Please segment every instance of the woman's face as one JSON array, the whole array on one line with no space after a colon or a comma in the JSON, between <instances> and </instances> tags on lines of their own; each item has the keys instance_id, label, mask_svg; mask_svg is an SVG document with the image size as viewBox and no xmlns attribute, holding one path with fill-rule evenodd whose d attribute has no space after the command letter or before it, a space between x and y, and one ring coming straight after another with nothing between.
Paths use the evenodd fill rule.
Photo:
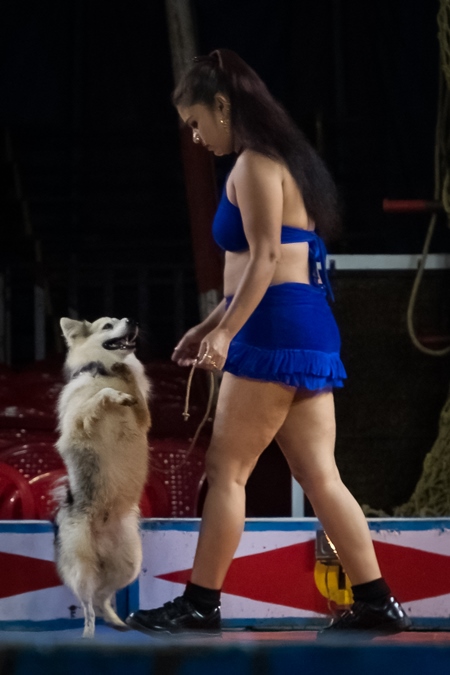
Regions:
<instances>
[{"instance_id":1,"label":"woman's face","mask_svg":"<svg viewBox=\"0 0 450 675\"><path fill-rule=\"evenodd\" d=\"M217 156L229 154L233 152L233 146L230 122L229 107L225 99L216 97L213 107L209 107L203 104L197 104L187 107L181 106L177 108L179 114L184 123L191 127L193 142L203 144L206 149L212 152Z\"/></svg>"}]
</instances>

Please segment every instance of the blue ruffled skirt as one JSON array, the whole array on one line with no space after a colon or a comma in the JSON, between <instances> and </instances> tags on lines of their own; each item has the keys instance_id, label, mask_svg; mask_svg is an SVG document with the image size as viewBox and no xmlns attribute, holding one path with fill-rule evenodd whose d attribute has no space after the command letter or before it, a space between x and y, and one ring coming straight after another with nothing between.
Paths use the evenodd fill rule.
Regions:
<instances>
[{"instance_id":1,"label":"blue ruffled skirt","mask_svg":"<svg viewBox=\"0 0 450 675\"><path fill-rule=\"evenodd\" d=\"M340 358L340 348L341 344L339 331L323 290L308 284L296 283L285 283L278 285L270 286L257 308L231 342L224 370L238 376L266 381L279 382L293 387L319 390L334 387L342 387L346 372ZM231 295L227 300L227 307L232 299Z\"/></svg>"}]
</instances>

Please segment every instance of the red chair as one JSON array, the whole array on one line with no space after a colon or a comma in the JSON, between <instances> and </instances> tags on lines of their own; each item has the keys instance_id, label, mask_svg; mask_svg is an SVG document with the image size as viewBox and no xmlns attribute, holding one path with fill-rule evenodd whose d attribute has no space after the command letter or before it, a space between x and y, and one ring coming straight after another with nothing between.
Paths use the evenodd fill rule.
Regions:
<instances>
[{"instance_id":1,"label":"red chair","mask_svg":"<svg viewBox=\"0 0 450 675\"><path fill-rule=\"evenodd\" d=\"M23 428L37 430L43 430L54 431L56 427L56 417L52 410L42 410L37 407L33 407L21 405L8 405L0 404L0 428Z\"/></svg>"},{"instance_id":2,"label":"red chair","mask_svg":"<svg viewBox=\"0 0 450 675\"><path fill-rule=\"evenodd\" d=\"M47 473L54 470L64 469L64 464L60 456L57 452L52 442L36 442L18 445L3 450L1 454L1 461L13 467L21 473L28 481L36 476Z\"/></svg>"},{"instance_id":3,"label":"red chair","mask_svg":"<svg viewBox=\"0 0 450 675\"><path fill-rule=\"evenodd\" d=\"M187 423L183 419L182 413L184 409L187 385L190 369L182 368L171 362L153 362L146 365L146 370L149 375L152 385L152 393L150 406L152 414L152 427L151 434L152 438L158 437L164 439L168 437L175 437L184 438L191 434L193 435L205 412L208 400L209 384L208 374L199 370L195 375L192 381L189 411L190 417ZM208 420L204 432L209 433L211 424Z\"/></svg>"},{"instance_id":4,"label":"red chair","mask_svg":"<svg viewBox=\"0 0 450 675\"><path fill-rule=\"evenodd\" d=\"M140 510L140 514L142 518L150 518L154 516L153 512L152 505L148 496L145 489L142 494L139 506Z\"/></svg>"},{"instance_id":5,"label":"red chair","mask_svg":"<svg viewBox=\"0 0 450 675\"><path fill-rule=\"evenodd\" d=\"M61 376L53 373L28 370L21 373L11 373L0 379L0 429L15 428L21 428L47 430L54 430L56 426L56 409L58 397L63 386Z\"/></svg>"},{"instance_id":6,"label":"red chair","mask_svg":"<svg viewBox=\"0 0 450 675\"><path fill-rule=\"evenodd\" d=\"M2 451L3 450L12 446L15 445L15 440L11 438L0 438L0 456Z\"/></svg>"},{"instance_id":7,"label":"red chair","mask_svg":"<svg viewBox=\"0 0 450 675\"><path fill-rule=\"evenodd\" d=\"M185 439L163 438L151 438L149 492L155 516L164 517L194 517L198 516L199 498L200 493L205 477L204 467L205 445L200 439L194 449L189 453L188 443ZM158 492L154 491L152 496L151 491L152 481L154 486L158 485Z\"/></svg>"},{"instance_id":8,"label":"red chair","mask_svg":"<svg viewBox=\"0 0 450 675\"><path fill-rule=\"evenodd\" d=\"M24 373L17 376L13 382L10 396L13 401L21 406L34 407L48 412L54 416L56 412L56 408L59 396L64 384L60 379L57 380L52 377L41 374L29 373Z\"/></svg>"},{"instance_id":9,"label":"red chair","mask_svg":"<svg viewBox=\"0 0 450 675\"><path fill-rule=\"evenodd\" d=\"M143 494L143 501L141 501L141 516L144 518L161 518L170 517L171 507L170 495L162 477L155 472L151 470Z\"/></svg>"},{"instance_id":10,"label":"red chair","mask_svg":"<svg viewBox=\"0 0 450 675\"><path fill-rule=\"evenodd\" d=\"M37 519L54 521L55 516L58 505L58 500L55 494L55 490L62 481L67 475L66 469L56 469L36 476L29 481L29 486L33 496L36 514ZM140 503L140 508L142 517L147 518L164 515L158 512L154 513L153 503L157 503L160 509L165 502L160 499L156 502L154 497L155 491L155 481L153 480L149 490L143 492Z\"/></svg>"},{"instance_id":11,"label":"red chair","mask_svg":"<svg viewBox=\"0 0 450 675\"><path fill-rule=\"evenodd\" d=\"M66 469L56 469L36 476L29 481L29 486L33 497L36 513L36 518L42 520L48 520L53 521L55 516L56 510L58 506L58 501L54 492L58 485L67 474Z\"/></svg>"},{"instance_id":12,"label":"red chair","mask_svg":"<svg viewBox=\"0 0 450 675\"><path fill-rule=\"evenodd\" d=\"M58 501L55 495L55 489L61 481L67 474L66 469L57 469L37 476L31 479L29 484L34 500L36 515L37 519L54 521L56 510L58 506ZM152 479L150 484L143 493L140 502L140 509L142 518L163 517L167 514L169 503L169 499L166 493L161 494L161 488L157 485L158 479ZM158 494L157 498L154 497Z\"/></svg>"},{"instance_id":13,"label":"red chair","mask_svg":"<svg viewBox=\"0 0 450 675\"><path fill-rule=\"evenodd\" d=\"M38 442L44 442L54 444L58 437L56 433L48 430L29 430L21 428L0 428L0 451L5 448Z\"/></svg>"},{"instance_id":14,"label":"red chair","mask_svg":"<svg viewBox=\"0 0 450 675\"><path fill-rule=\"evenodd\" d=\"M36 515L35 505L33 495L27 481L19 471L10 465L0 462L0 520L34 519Z\"/></svg>"}]
</instances>

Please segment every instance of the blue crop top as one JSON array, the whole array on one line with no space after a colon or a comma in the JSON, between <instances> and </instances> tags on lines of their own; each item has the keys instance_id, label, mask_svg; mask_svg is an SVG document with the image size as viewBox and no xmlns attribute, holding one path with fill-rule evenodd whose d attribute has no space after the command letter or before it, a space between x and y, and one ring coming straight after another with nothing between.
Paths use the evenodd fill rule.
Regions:
<instances>
[{"instance_id":1,"label":"blue crop top","mask_svg":"<svg viewBox=\"0 0 450 675\"><path fill-rule=\"evenodd\" d=\"M249 246L245 234L240 209L228 199L225 186L214 218L212 230L215 241L224 251L237 252L247 250ZM326 258L327 252L323 240L313 231L286 225L281 226L281 244L308 242L309 246L309 257L310 281L311 285L323 289L331 299L334 299L326 268ZM320 276L317 264L319 261L321 265Z\"/></svg>"}]
</instances>

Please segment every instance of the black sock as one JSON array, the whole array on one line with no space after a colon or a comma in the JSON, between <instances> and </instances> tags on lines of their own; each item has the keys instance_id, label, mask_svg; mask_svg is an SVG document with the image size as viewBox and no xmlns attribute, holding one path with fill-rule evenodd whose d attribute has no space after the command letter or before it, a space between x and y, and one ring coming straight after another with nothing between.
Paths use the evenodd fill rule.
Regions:
<instances>
[{"instance_id":1,"label":"black sock","mask_svg":"<svg viewBox=\"0 0 450 675\"><path fill-rule=\"evenodd\" d=\"M380 605L384 603L391 594L390 588L382 577L381 578L369 582L352 586L353 596L355 602L360 601L376 605Z\"/></svg>"},{"instance_id":2,"label":"black sock","mask_svg":"<svg viewBox=\"0 0 450 675\"><path fill-rule=\"evenodd\" d=\"M188 581L183 595L191 602L198 611L207 612L220 606L220 602L221 590L211 589L200 586Z\"/></svg>"}]
</instances>

